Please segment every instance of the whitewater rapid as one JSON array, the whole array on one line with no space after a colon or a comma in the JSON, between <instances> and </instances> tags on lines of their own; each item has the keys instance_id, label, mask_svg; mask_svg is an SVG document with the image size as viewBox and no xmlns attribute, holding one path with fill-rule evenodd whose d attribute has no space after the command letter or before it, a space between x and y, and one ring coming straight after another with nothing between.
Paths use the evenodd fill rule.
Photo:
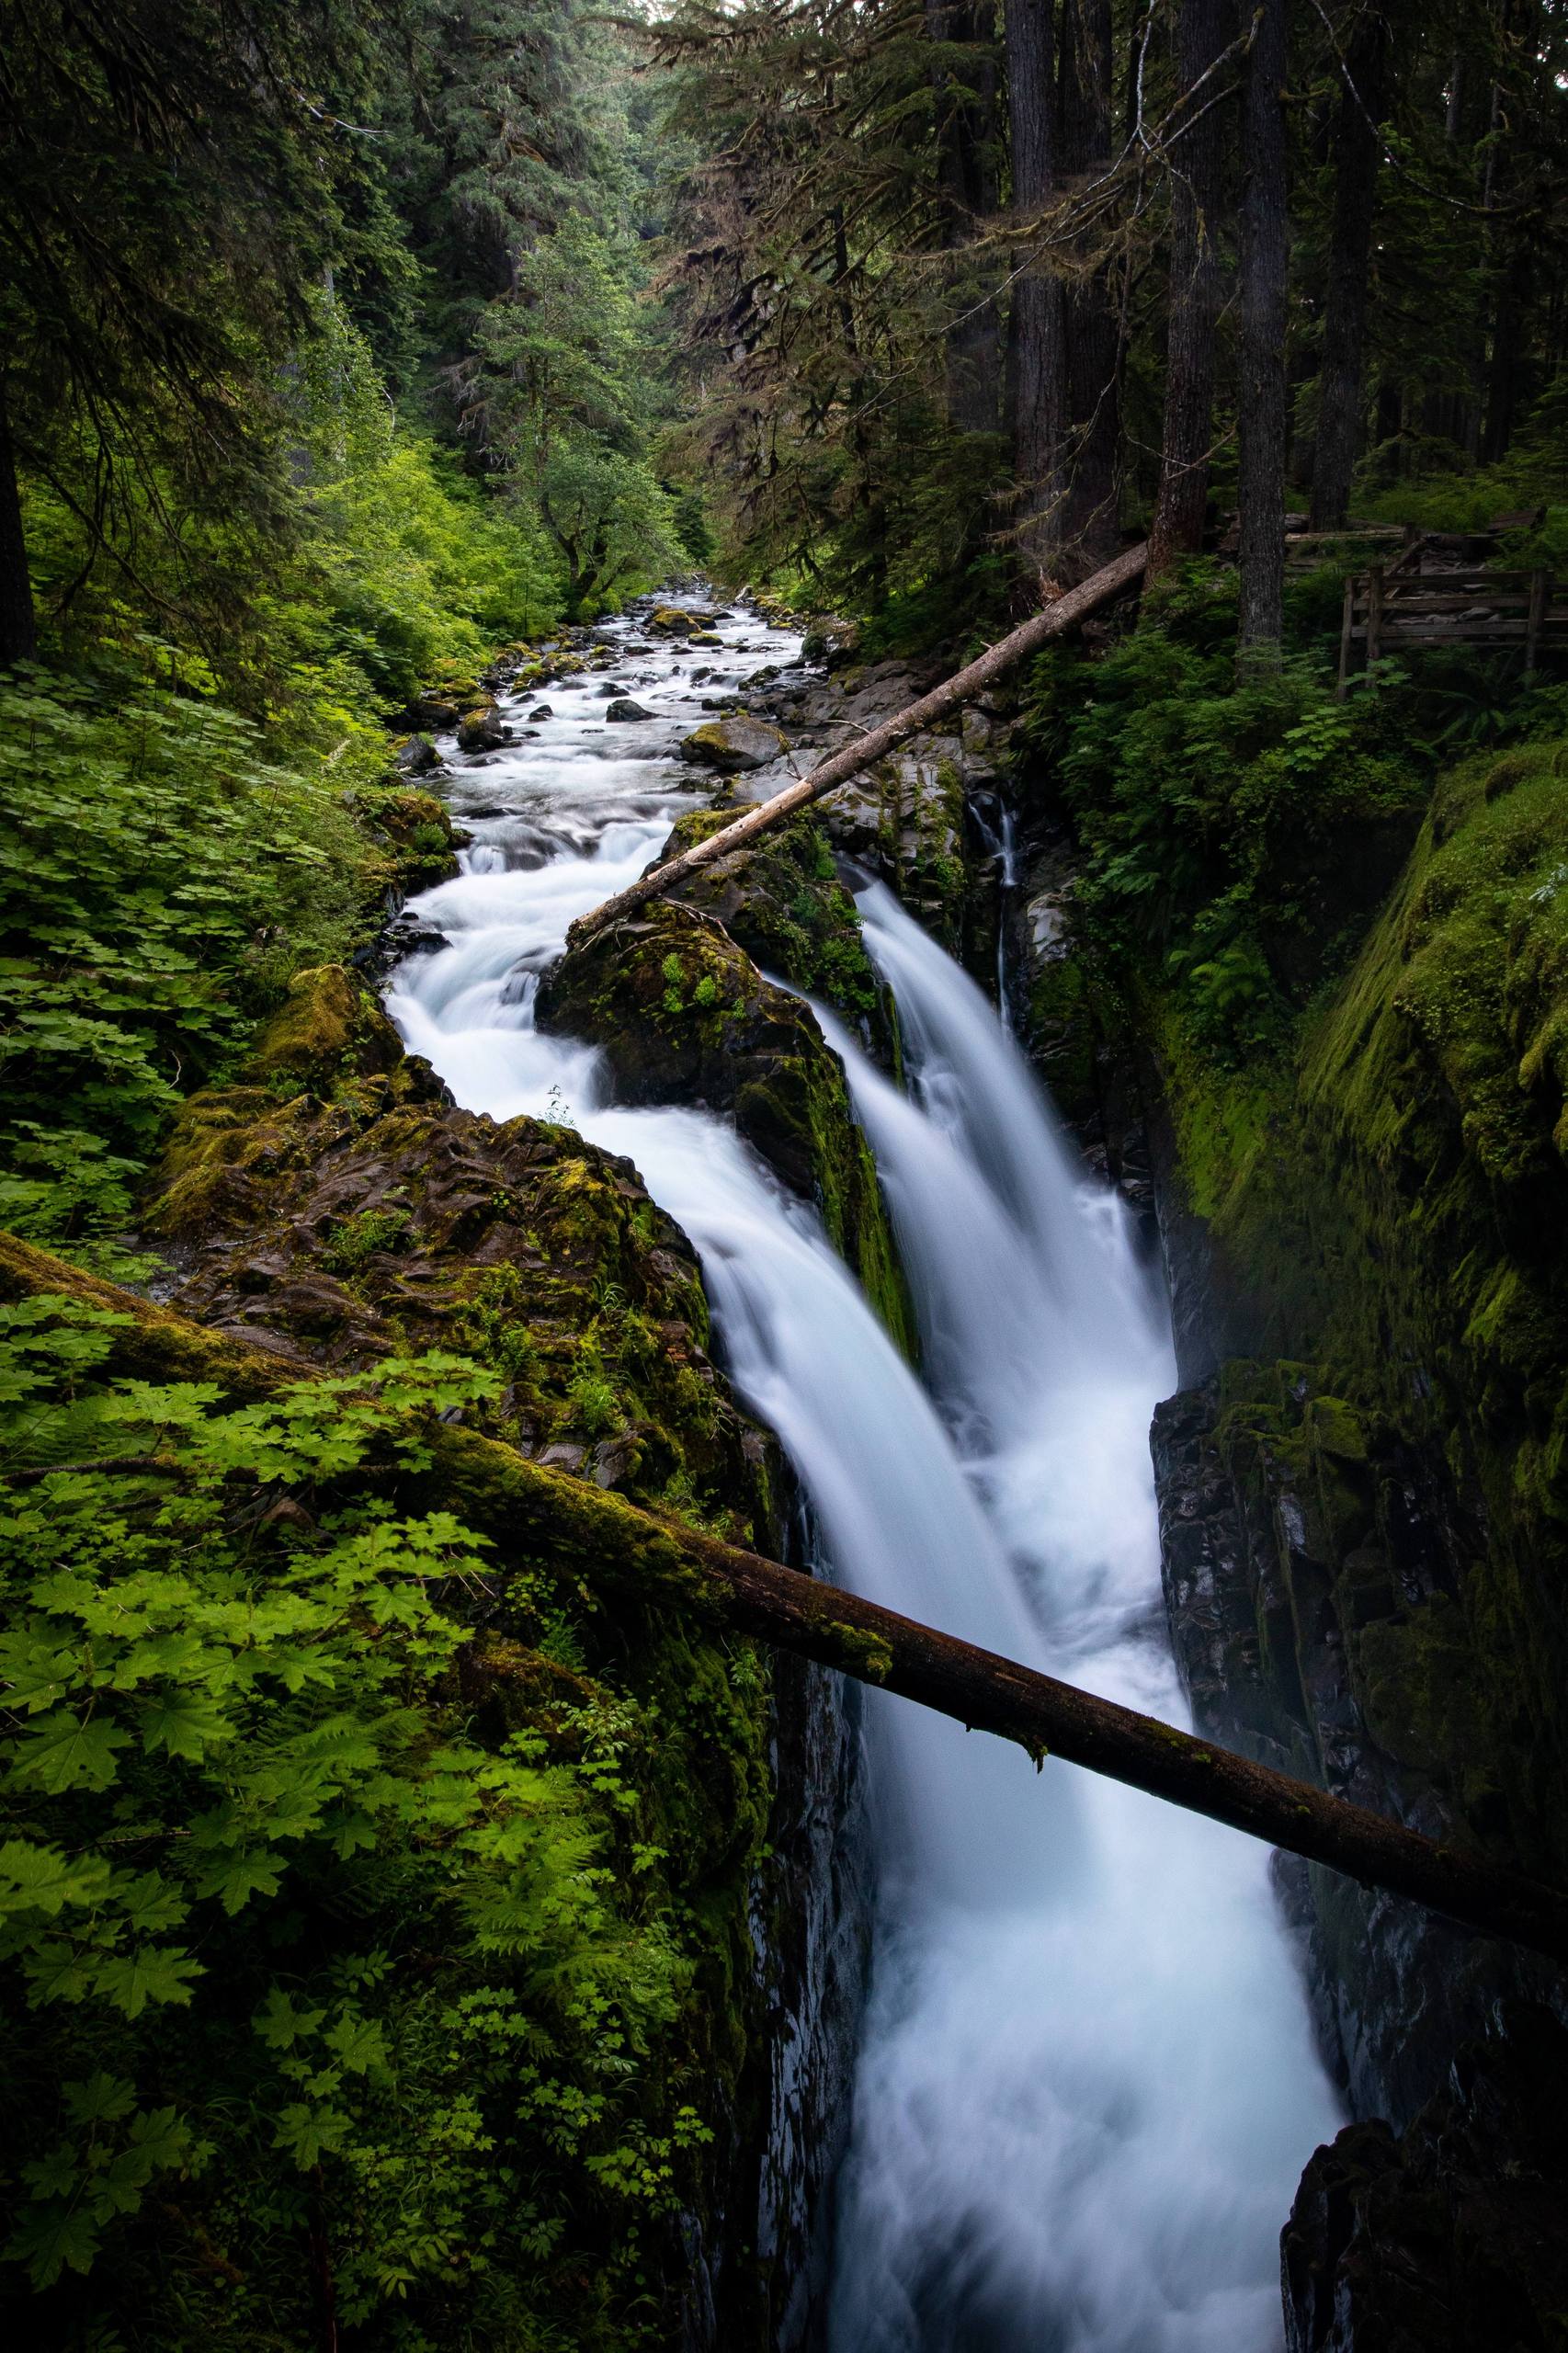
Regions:
<instances>
[{"instance_id":1,"label":"whitewater rapid","mask_svg":"<svg viewBox=\"0 0 1568 2353\"><path fill-rule=\"evenodd\" d=\"M824 1013L881 1171L922 1335L922 1380L902 1360L806 1207L788 1197L726 1126L696 1111L617 1109L593 1049L536 1031L532 998L572 920L639 873L690 798L669 755L703 711L680 646L631 650L631 627L607 624L619 683L655 715L643 726L608 724L596 676L512 703L507 716L535 732L453 780L453 813L473 835L459 877L423 895L413 911L449 943L398 968L387 1001L403 1036L473 1110L554 1117L631 1160L699 1250L728 1370L747 1406L778 1432L801 1481L835 1574L871 1597L1178 1723L1187 1721L1164 1629L1147 1429L1153 1404L1175 1384L1164 1313L1114 1196L1085 1183L1028 1068L985 998L878 884L859 894L868 948L897 998L910 1087L900 1095ZM1218 1827L1060 1764L1037 1775L1022 1753L874 1692L868 1697L881 1882L874 1966L835 2229L830 2353L1274 2353L1280 2341L1277 2236L1306 2156L1340 2121L1316 2059L1261 1848ZM797 660L800 640L735 614L721 625L754 664Z\"/></svg>"}]
</instances>

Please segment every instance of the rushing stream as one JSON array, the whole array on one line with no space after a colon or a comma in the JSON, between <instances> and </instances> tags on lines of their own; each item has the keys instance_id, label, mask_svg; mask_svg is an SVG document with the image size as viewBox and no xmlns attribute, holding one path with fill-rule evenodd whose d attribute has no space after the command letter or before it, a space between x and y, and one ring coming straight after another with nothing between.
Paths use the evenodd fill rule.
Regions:
<instances>
[{"instance_id":1,"label":"rushing stream","mask_svg":"<svg viewBox=\"0 0 1568 2353\"><path fill-rule=\"evenodd\" d=\"M787 1197L726 1126L690 1109L624 1111L605 1101L594 1051L533 1029L536 976L560 951L569 922L638 874L687 800L671 747L703 715L680 645L626 651L614 677L656 715L648 724L607 725L599 676L555 685L531 734L455 779L453 813L474 835L460 876L424 895L415 911L449 943L398 968L388 1004L405 1039L474 1110L572 1119L586 1136L631 1158L699 1251L731 1379L751 1409L778 1432L805 1487L836 1574L869 1597L1179 1723L1186 1715L1164 1631L1147 1432L1152 1405L1174 1385L1164 1317L1113 1197L1084 1183L1021 1057L983 996L879 884L860 894L868 948L898 999L910 1086L900 1095L825 1014L881 1174L922 1332L924 1383L898 1356L809 1211ZM874 1693L869 1704L881 1879L874 1971L837 2216L830 2353L1270 2353L1278 2345L1278 2234L1305 2157L1338 2123L1256 1846L1113 1784L1049 1763ZM758 662L796 659L800 641L736 614L721 626Z\"/></svg>"}]
</instances>

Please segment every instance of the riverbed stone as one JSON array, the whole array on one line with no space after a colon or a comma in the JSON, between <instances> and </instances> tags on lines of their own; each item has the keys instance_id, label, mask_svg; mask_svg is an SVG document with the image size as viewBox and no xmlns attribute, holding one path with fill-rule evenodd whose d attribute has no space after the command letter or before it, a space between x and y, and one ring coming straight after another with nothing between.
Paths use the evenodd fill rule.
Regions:
<instances>
[{"instance_id":1,"label":"riverbed stone","mask_svg":"<svg viewBox=\"0 0 1568 2353\"><path fill-rule=\"evenodd\" d=\"M447 696L423 696L415 699L408 706L407 717L415 729L438 733L449 733L455 730L462 715L460 706Z\"/></svg>"},{"instance_id":2,"label":"riverbed stone","mask_svg":"<svg viewBox=\"0 0 1568 2353\"><path fill-rule=\"evenodd\" d=\"M426 736L416 734L406 739L398 745L394 755L395 764L402 773L421 776L439 770L442 765L440 756L434 743Z\"/></svg>"},{"instance_id":3,"label":"riverbed stone","mask_svg":"<svg viewBox=\"0 0 1568 2353\"><path fill-rule=\"evenodd\" d=\"M605 715L607 723L616 724L646 722L654 719L654 713L628 697L619 697L608 705Z\"/></svg>"},{"instance_id":4,"label":"riverbed stone","mask_svg":"<svg viewBox=\"0 0 1568 2353\"><path fill-rule=\"evenodd\" d=\"M480 752L498 749L506 744L507 732L498 707L493 701L475 705L463 715L458 729L459 746L466 752Z\"/></svg>"},{"instance_id":5,"label":"riverbed stone","mask_svg":"<svg viewBox=\"0 0 1568 2353\"><path fill-rule=\"evenodd\" d=\"M778 758L790 749L788 738L775 727L744 715L735 715L707 722L685 737L680 744L680 756L688 763L725 774L757 769Z\"/></svg>"}]
</instances>

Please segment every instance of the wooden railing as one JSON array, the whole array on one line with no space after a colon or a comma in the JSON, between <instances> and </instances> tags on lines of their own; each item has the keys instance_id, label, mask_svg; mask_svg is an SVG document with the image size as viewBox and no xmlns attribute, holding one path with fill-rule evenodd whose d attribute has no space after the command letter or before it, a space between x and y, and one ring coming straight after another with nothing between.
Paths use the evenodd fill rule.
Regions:
<instances>
[{"instance_id":1,"label":"wooden railing","mask_svg":"<svg viewBox=\"0 0 1568 2353\"><path fill-rule=\"evenodd\" d=\"M1419 542L1389 563L1375 563L1364 574L1348 575L1345 585L1339 661L1339 697L1345 698L1357 651L1362 658L1355 666L1369 670L1384 653L1402 648L1454 643L1522 647L1524 676L1534 674L1543 651L1568 649L1568 600L1556 592L1552 576L1545 568L1513 572L1426 567Z\"/></svg>"}]
</instances>

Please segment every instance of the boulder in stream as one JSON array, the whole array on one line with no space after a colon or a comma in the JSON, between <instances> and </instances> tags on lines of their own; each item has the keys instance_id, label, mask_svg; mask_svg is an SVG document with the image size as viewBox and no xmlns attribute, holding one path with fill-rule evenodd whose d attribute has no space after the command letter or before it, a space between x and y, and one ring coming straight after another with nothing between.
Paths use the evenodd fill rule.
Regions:
<instances>
[{"instance_id":1,"label":"boulder in stream","mask_svg":"<svg viewBox=\"0 0 1568 2353\"><path fill-rule=\"evenodd\" d=\"M608 723L627 723L649 722L654 717L653 713L629 697L619 697L608 704L605 715Z\"/></svg>"},{"instance_id":2,"label":"boulder in stream","mask_svg":"<svg viewBox=\"0 0 1568 2353\"><path fill-rule=\"evenodd\" d=\"M817 1204L835 1245L857 1269L869 1296L895 1336L907 1339L907 1307L870 1153L851 1115L843 1069L805 1002L767 981L718 922L688 906L659 900L576 945L542 982L535 1006L539 1025L601 1046L619 1101L628 1105L689 1104L733 1116L737 1130L791 1188Z\"/></svg>"},{"instance_id":3,"label":"boulder in stream","mask_svg":"<svg viewBox=\"0 0 1568 2353\"><path fill-rule=\"evenodd\" d=\"M442 764L438 751L427 736L416 734L408 738L398 746L394 756L396 767L404 775L425 775L440 768Z\"/></svg>"},{"instance_id":4,"label":"boulder in stream","mask_svg":"<svg viewBox=\"0 0 1568 2353\"><path fill-rule=\"evenodd\" d=\"M506 742L506 729L497 706L492 701L474 706L462 718L458 729L458 741L460 748L469 753L499 749Z\"/></svg>"},{"instance_id":5,"label":"boulder in stream","mask_svg":"<svg viewBox=\"0 0 1568 2353\"><path fill-rule=\"evenodd\" d=\"M779 757L790 748L788 740L777 728L742 714L717 720L702 725L683 739L679 748L683 760L724 773L734 773L758 768Z\"/></svg>"}]
</instances>

